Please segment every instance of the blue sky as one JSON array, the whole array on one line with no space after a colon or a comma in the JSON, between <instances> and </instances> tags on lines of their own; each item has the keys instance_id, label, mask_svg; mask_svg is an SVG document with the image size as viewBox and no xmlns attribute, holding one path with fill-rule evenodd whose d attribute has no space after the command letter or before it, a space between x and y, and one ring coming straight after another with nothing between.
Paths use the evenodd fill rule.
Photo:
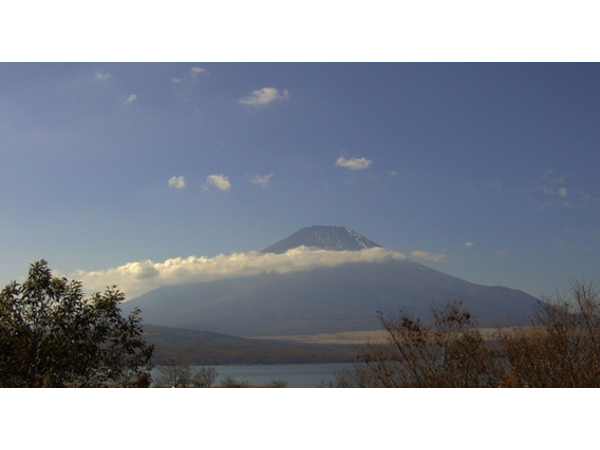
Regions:
<instances>
[{"instance_id":1,"label":"blue sky","mask_svg":"<svg viewBox=\"0 0 600 450\"><path fill-rule=\"evenodd\" d=\"M600 64L356 64L247 64L191 62L178 64L0 64L0 256L0 281L3 285L26 274L29 264L44 257L56 271L66 275L96 273L143 261L162 263L173 258L229 256L259 250L308 225L345 225L387 248L443 272L477 283L513 287L537 296L566 288L571 276L592 278L600 273L600 189L597 180L600 163Z\"/></svg>"}]
</instances>

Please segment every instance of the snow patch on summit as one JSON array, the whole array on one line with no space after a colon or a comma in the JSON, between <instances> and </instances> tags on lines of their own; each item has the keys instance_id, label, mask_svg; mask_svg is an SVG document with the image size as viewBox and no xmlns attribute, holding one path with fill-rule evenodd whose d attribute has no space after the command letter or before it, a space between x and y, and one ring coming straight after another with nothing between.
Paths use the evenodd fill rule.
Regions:
<instances>
[{"instance_id":1,"label":"snow patch on summit","mask_svg":"<svg viewBox=\"0 0 600 450\"><path fill-rule=\"evenodd\" d=\"M291 249L303 246L309 248L334 251L358 251L370 248L382 247L381 246L352 230L346 227L328 226L314 226L302 229L285 239L274 244L262 250L261 253L270 253L281 254Z\"/></svg>"}]
</instances>

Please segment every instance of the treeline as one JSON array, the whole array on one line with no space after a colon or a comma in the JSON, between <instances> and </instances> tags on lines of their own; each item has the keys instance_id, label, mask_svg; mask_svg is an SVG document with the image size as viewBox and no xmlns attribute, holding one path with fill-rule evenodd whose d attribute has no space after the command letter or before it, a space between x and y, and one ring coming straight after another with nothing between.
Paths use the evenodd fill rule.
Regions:
<instances>
[{"instance_id":1,"label":"treeline","mask_svg":"<svg viewBox=\"0 0 600 450\"><path fill-rule=\"evenodd\" d=\"M571 298L562 298L540 302L532 314L530 327L499 328L494 340L486 340L476 326L476 320L458 300L450 304L446 308L433 310L433 321L429 325L407 314L395 319L380 317L389 341L387 345L370 345L363 348L353 369L344 371L338 377L338 387L546 387L600 387L600 303L596 285L574 282L571 289Z\"/></svg>"}]
</instances>

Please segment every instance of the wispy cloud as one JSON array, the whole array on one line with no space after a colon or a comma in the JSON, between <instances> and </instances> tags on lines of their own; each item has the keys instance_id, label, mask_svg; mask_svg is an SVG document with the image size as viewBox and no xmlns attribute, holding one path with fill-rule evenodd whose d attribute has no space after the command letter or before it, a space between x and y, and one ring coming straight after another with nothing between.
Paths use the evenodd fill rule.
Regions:
<instances>
[{"instance_id":1,"label":"wispy cloud","mask_svg":"<svg viewBox=\"0 0 600 450\"><path fill-rule=\"evenodd\" d=\"M372 165L372 161L365 158L355 158L347 159L343 157L339 157L336 163L337 166L346 168L350 170L363 170L367 169Z\"/></svg>"},{"instance_id":2,"label":"wispy cloud","mask_svg":"<svg viewBox=\"0 0 600 450\"><path fill-rule=\"evenodd\" d=\"M270 181L273 176L273 174L268 174L270 175L265 175L263 176L257 175L253 178L250 180L253 185L261 186L261 187L265 188L269 187Z\"/></svg>"},{"instance_id":3,"label":"wispy cloud","mask_svg":"<svg viewBox=\"0 0 600 450\"><path fill-rule=\"evenodd\" d=\"M318 267L332 267L351 262L379 262L390 259L405 260L405 255L381 248L372 248L359 251L337 251L311 250L305 247L300 247L281 254L263 254L258 252L236 253L229 255L219 255L212 258L191 256L186 258L175 258L157 263L150 260L129 263L116 268L100 271L78 271L68 276L82 281L86 290L92 292L105 290L106 286L115 285L126 294L128 300L162 286L211 281L221 279L270 273L288 273L296 271L306 271Z\"/></svg>"},{"instance_id":4,"label":"wispy cloud","mask_svg":"<svg viewBox=\"0 0 600 450\"><path fill-rule=\"evenodd\" d=\"M111 74L109 73L104 73L97 71L95 73L97 81L107 81L113 78Z\"/></svg>"},{"instance_id":5,"label":"wispy cloud","mask_svg":"<svg viewBox=\"0 0 600 450\"><path fill-rule=\"evenodd\" d=\"M566 176L564 175L558 176L554 175L553 169L549 169L543 173L541 179L535 180L536 187L537 191L543 194L548 195L566 197L567 191L564 185L566 181Z\"/></svg>"},{"instance_id":6,"label":"wispy cloud","mask_svg":"<svg viewBox=\"0 0 600 450\"><path fill-rule=\"evenodd\" d=\"M573 207L572 199L570 198L569 191L565 184L567 179L566 175L556 176L552 168L543 172L541 177L534 181L534 187L524 190L532 196L531 200L538 200L538 209L542 211L555 206L561 206L571 208Z\"/></svg>"},{"instance_id":7,"label":"wispy cloud","mask_svg":"<svg viewBox=\"0 0 600 450\"><path fill-rule=\"evenodd\" d=\"M170 178L168 182L168 186L171 188L180 189L184 189L186 186L185 180L183 176L175 177L175 176L171 178Z\"/></svg>"},{"instance_id":8,"label":"wispy cloud","mask_svg":"<svg viewBox=\"0 0 600 450\"><path fill-rule=\"evenodd\" d=\"M265 107L274 102L279 101L285 101L289 100L289 93L287 89L285 89L280 93L278 89L270 87L266 87L259 90L255 90L248 96L244 98L239 100L239 103L249 106L258 108Z\"/></svg>"},{"instance_id":9,"label":"wispy cloud","mask_svg":"<svg viewBox=\"0 0 600 450\"><path fill-rule=\"evenodd\" d=\"M475 247L475 244L471 242L465 242L464 246L468 248L472 248Z\"/></svg>"},{"instance_id":10,"label":"wispy cloud","mask_svg":"<svg viewBox=\"0 0 600 450\"><path fill-rule=\"evenodd\" d=\"M422 261L433 262L437 263L438 262L443 262L446 256L445 254L431 254L427 252L419 250L416 250L411 253L411 256L414 258Z\"/></svg>"},{"instance_id":11,"label":"wispy cloud","mask_svg":"<svg viewBox=\"0 0 600 450\"><path fill-rule=\"evenodd\" d=\"M530 201L537 202L539 210L546 210L553 207L561 207L571 209L578 209L595 205L600 204L600 198L593 197L588 193L578 189L566 186L570 177L564 174L558 176L551 168L542 173L541 177L533 181L533 188L524 189L530 197Z\"/></svg>"},{"instance_id":12,"label":"wispy cloud","mask_svg":"<svg viewBox=\"0 0 600 450\"><path fill-rule=\"evenodd\" d=\"M127 105L128 104L131 104L137 101L137 95L133 94L126 100Z\"/></svg>"},{"instance_id":13,"label":"wispy cloud","mask_svg":"<svg viewBox=\"0 0 600 450\"><path fill-rule=\"evenodd\" d=\"M204 74L208 74L209 72L205 69L198 67L192 67L190 71L190 76L193 81L195 81L199 75Z\"/></svg>"},{"instance_id":14,"label":"wispy cloud","mask_svg":"<svg viewBox=\"0 0 600 450\"><path fill-rule=\"evenodd\" d=\"M223 191L229 191L231 188L231 184L228 178L222 174L218 174L214 175L207 176L206 184L205 188L206 190L211 187L215 187Z\"/></svg>"},{"instance_id":15,"label":"wispy cloud","mask_svg":"<svg viewBox=\"0 0 600 450\"><path fill-rule=\"evenodd\" d=\"M197 83L201 76L209 74L208 70L200 67L192 67L187 74L171 78L171 83L177 86L178 95L185 101L189 101L191 95L195 89L200 83Z\"/></svg>"}]
</instances>

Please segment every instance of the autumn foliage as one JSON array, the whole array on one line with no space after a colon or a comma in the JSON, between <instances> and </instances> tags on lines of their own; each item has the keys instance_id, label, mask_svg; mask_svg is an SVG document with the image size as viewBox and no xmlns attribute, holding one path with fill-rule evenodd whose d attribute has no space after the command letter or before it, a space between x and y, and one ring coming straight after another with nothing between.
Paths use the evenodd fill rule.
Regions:
<instances>
[{"instance_id":1,"label":"autumn foliage","mask_svg":"<svg viewBox=\"0 0 600 450\"><path fill-rule=\"evenodd\" d=\"M594 387L600 387L600 295L595 285L573 282L570 299L561 298L540 302L531 318L531 327L500 328L490 340L476 326L476 321L460 301L451 302L445 309L433 309L433 322L427 323L406 314L397 319L379 317L388 339L387 344L371 344L362 349L352 370L346 370L338 375L338 387Z\"/></svg>"}]
</instances>

